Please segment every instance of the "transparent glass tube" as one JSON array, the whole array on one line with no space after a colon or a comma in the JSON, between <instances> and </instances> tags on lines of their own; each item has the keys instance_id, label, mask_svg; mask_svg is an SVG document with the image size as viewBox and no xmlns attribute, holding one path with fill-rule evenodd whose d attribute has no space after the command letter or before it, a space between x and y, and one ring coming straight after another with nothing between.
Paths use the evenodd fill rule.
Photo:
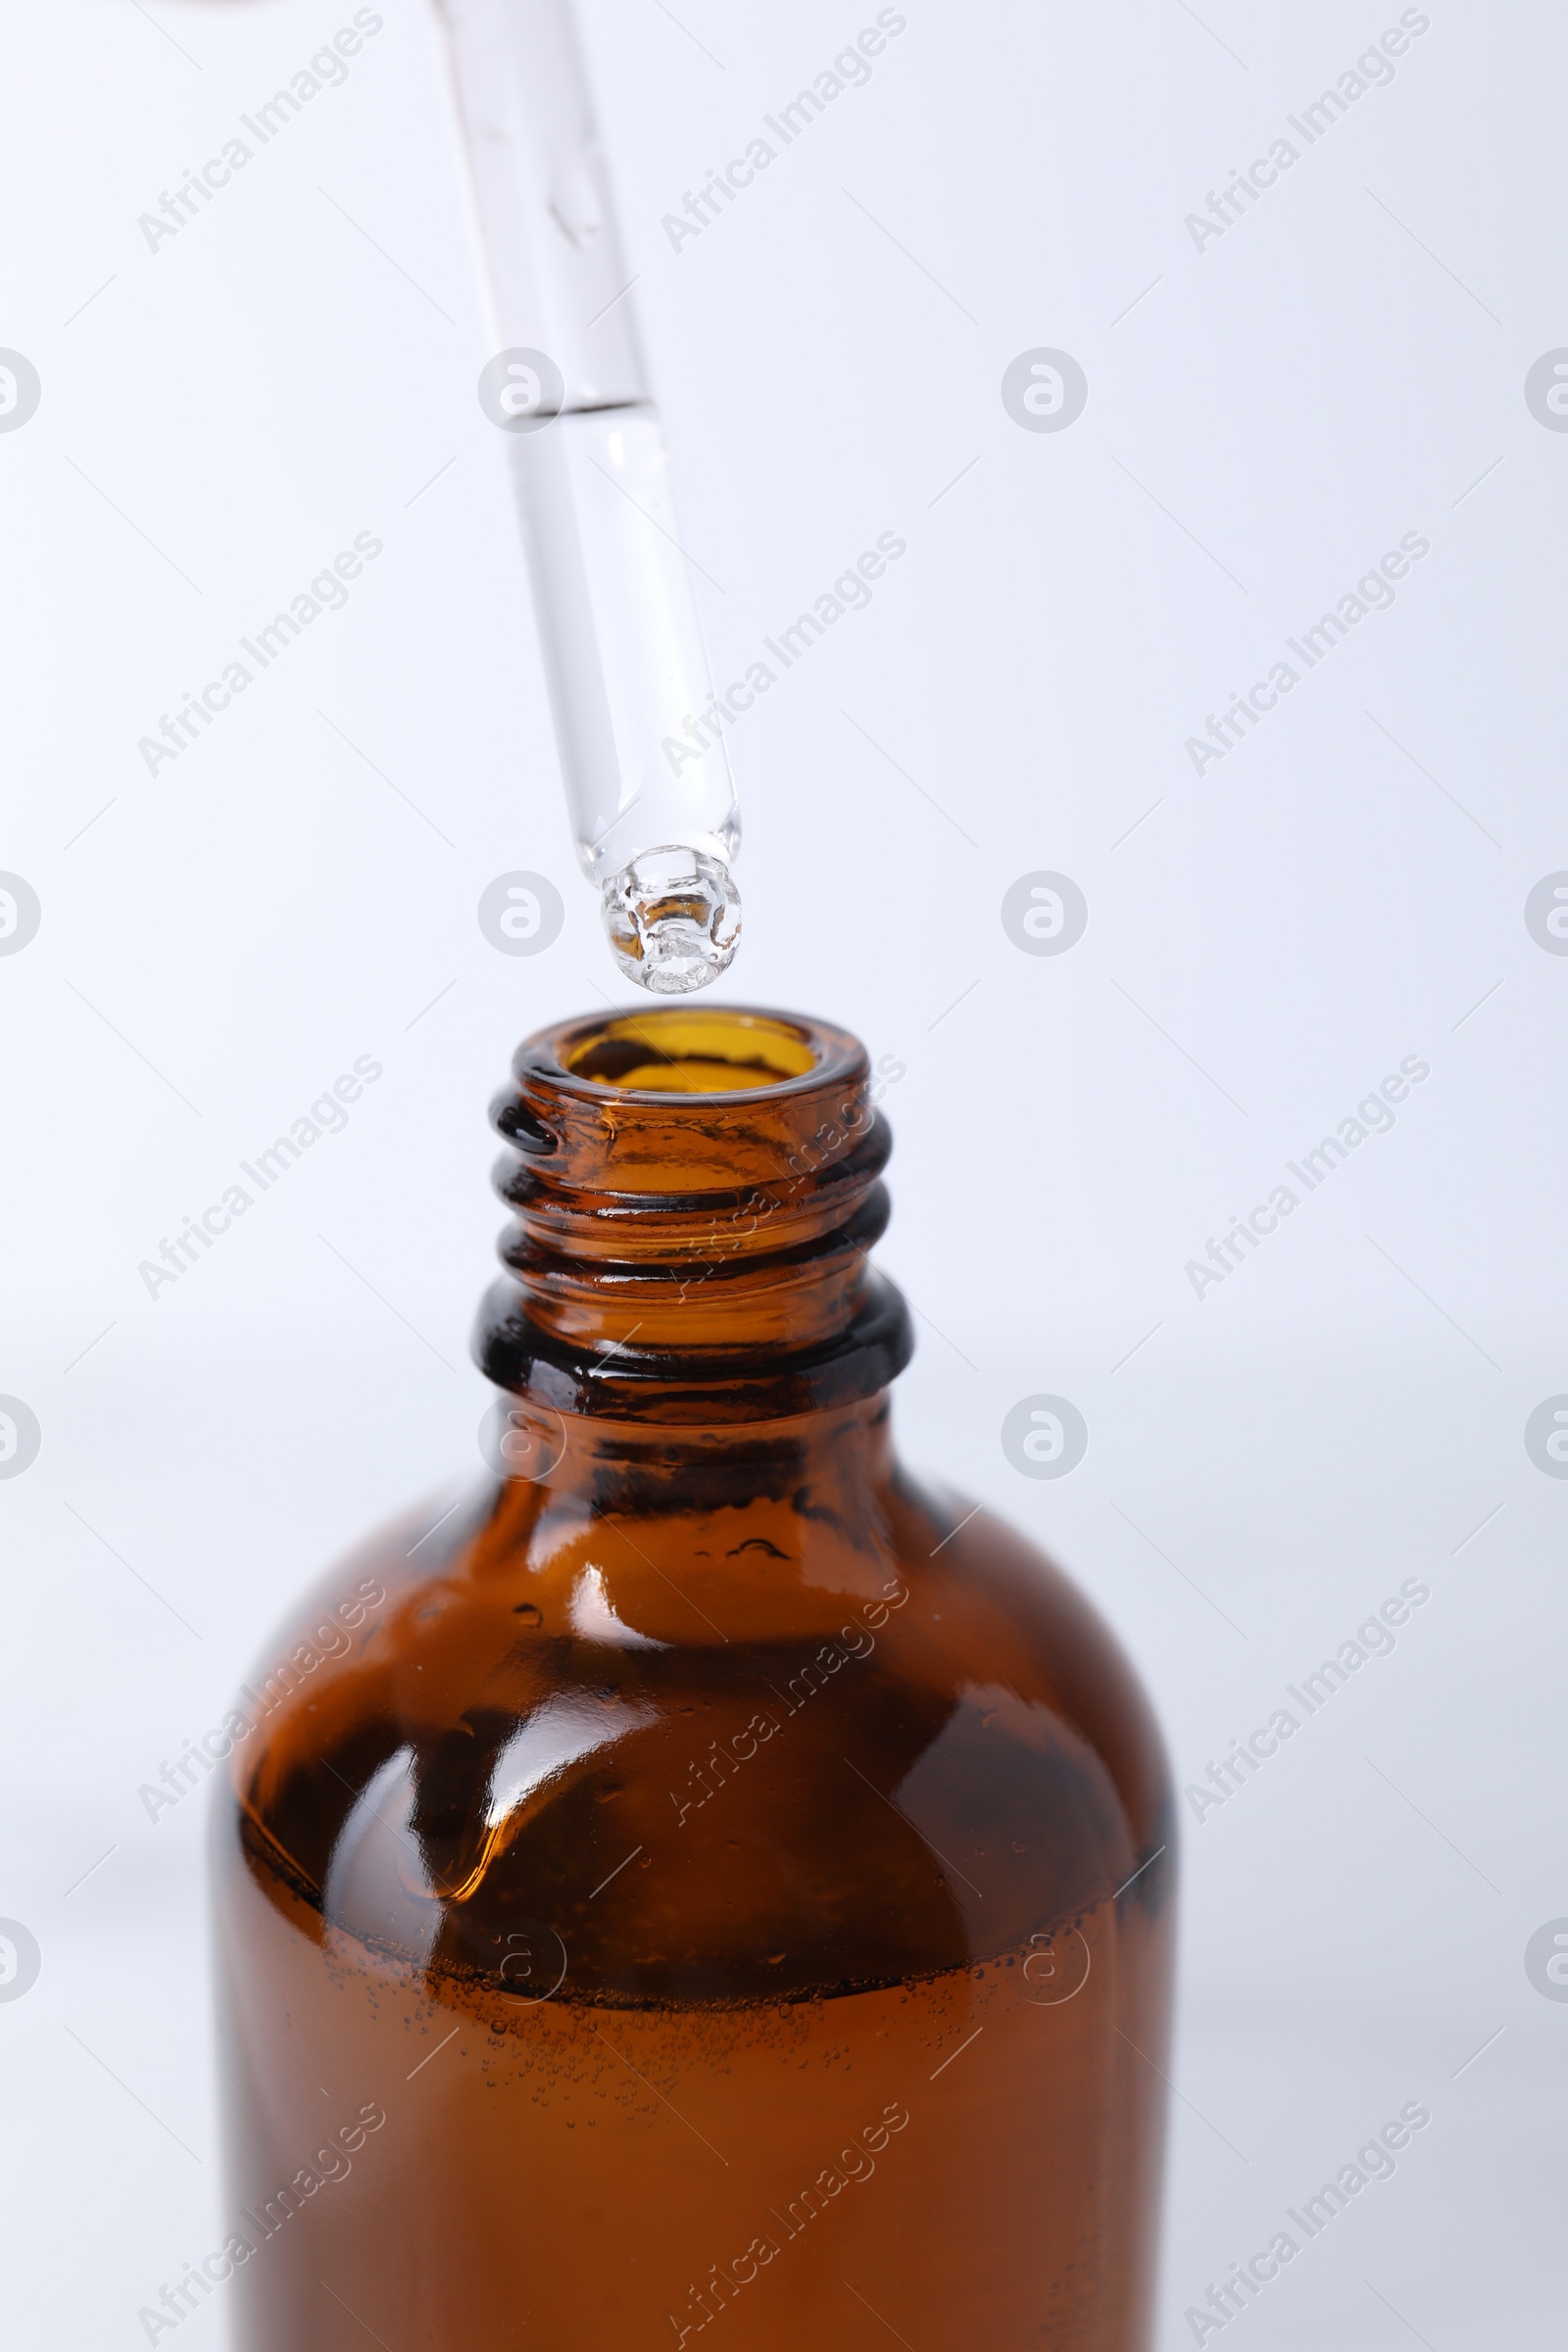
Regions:
<instances>
[{"instance_id":1,"label":"transparent glass tube","mask_svg":"<svg viewBox=\"0 0 1568 2352\"><path fill-rule=\"evenodd\" d=\"M489 296L495 353L481 378L480 402L507 436L578 862L601 894L606 931L619 966L647 989L677 994L704 986L729 963L740 934L740 901L729 869L740 843L740 815L671 496L664 436L651 396L570 0L442 0Z\"/></svg>"}]
</instances>

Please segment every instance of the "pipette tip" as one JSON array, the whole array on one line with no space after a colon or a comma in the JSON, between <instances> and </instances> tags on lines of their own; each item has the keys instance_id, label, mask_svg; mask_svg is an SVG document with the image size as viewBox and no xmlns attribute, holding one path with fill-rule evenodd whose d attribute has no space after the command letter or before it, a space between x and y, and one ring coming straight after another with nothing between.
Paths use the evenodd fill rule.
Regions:
<instances>
[{"instance_id":1,"label":"pipette tip","mask_svg":"<svg viewBox=\"0 0 1568 2352\"><path fill-rule=\"evenodd\" d=\"M654 994L688 994L704 988L728 967L740 939L742 903L726 864L706 854L678 845L644 852L604 883L603 919L611 949L621 971Z\"/></svg>"}]
</instances>

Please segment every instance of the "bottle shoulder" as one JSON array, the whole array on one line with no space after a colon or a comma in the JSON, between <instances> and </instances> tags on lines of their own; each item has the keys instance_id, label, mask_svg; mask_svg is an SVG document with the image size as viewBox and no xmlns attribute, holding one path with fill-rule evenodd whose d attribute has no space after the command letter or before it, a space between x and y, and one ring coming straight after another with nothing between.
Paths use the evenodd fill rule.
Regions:
<instances>
[{"instance_id":1,"label":"bottle shoulder","mask_svg":"<svg viewBox=\"0 0 1568 2352\"><path fill-rule=\"evenodd\" d=\"M759 1496L701 1511L600 1512L517 1482L406 1517L317 1587L246 1691L267 1705L234 1752L232 1821L255 1873L272 1876L328 1928L437 1969L496 1976L522 1936L557 1937L576 1991L615 2000L787 1997L938 1971L1012 1947L1088 1910L1170 1842L1168 1779L1149 1708L1113 1638L1064 1576L1002 1522L893 1477L873 1493ZM1163 1898L1168 1867L1145 1869L1138 1899Z\"/></svg>"}]
</instances>

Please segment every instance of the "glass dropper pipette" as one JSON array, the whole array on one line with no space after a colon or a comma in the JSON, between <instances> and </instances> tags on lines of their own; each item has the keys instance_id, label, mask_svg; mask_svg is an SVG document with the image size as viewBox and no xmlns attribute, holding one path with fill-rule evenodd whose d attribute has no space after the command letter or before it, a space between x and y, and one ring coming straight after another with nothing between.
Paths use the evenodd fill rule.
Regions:
<instances>
[{"instance_id":1,"label":"glass dropper pipette","mask_svg":"<svg viewBox=\"0 0 1568 2352\"><path fill-rule=\"evenodd\" d=\"M728 965L740 934L740 902L729 869L741 840L739 811L669 489L667 451L649 383L570 0L441 0L478 224L497 354L480 376L481 405L506 431L578 863L601 892L606 932L620 968L647 989L675 995L704 987Z\"/></svg>"}]
</instances>

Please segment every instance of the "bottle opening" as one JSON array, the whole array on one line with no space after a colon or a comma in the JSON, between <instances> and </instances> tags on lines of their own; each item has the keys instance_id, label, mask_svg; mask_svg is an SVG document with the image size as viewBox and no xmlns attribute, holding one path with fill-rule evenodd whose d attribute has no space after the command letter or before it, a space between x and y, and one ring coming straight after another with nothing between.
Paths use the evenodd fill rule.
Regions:
<instances>
[{"instance_id":1,"label":"bottle opening","mask_svg":"<svg viewBox=\"0 0 1568 2352\"><path fill-rule=\"evenodd\" d=\"M610 1020L562 1052L563 1064L574 1077L600 1085L639 1093L716 1095L753 1092L780 1086L814 1072L821 1057L808 1030L780 1020L736 1009L651 1008Z\"/></svg>"}]
</instances>

